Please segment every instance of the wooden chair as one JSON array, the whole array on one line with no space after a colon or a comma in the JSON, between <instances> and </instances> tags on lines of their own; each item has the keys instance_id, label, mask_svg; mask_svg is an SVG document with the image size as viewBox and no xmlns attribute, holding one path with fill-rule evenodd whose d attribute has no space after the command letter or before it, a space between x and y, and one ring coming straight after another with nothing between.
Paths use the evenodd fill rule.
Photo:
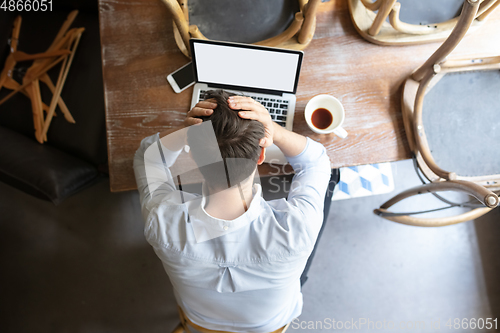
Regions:
<instances>
[{"instance_id":1,"label":"wooden chair","mask_svg":"<svg viewBox=\"0 0 500 333\"><path fill-rule=\"evenodd\" d=\"M11 48L3 69L0 75L0 90L3 87L13 90L10 94L0 100L0 105L8 100L17 93L21 92L31 99L33 119L36 139L40 144L47 140L47 134L52 118L55 114L55 110L58 104L68 123L75 123L74 119L60 96L70 68L74 55L82 34L85 28L75 28L68 31L78 12L75 10L70 13L67 19L63 24L53 42L49 47L46 52L31 55L17 50L21 23L21 16L16 17L14 24L11 41ZM21 84L13 79L12 74L14 68L18 62L26 61L35 60L26 73ZM42 102L42 98L40 90L40 81L46 84L53 95L51 102L49 106ZM54 85L47 72L60 63L62 63L57 83ZM48 114L44 117L44 111Z\"/></svg>"},{"instance_id":2,"label":"wooden chair","mask_svg":"<svg viewBox=\"0 0 500 333\"><path fill-rule=\"evenodd\" d=\"M399 17L401 8L401 4L395 0L376 0L372 2L371 0L348 0L351 18L357 30L361 35L365 39L376 44L383 45L389 45L418 44L444 40L448 37L458 21L458 16L452 19L444 22L423 25L409 24L401 21ZM500 4L500 0L465 0L471 4L476 3L481 3L474 17L469 31L471 32L478 28L487 17ZM388 17L390 22L385 22Z\"/></svg>"},{"instance_id":3,"label":"wooden chair","mask_svg":"<svg viewBox=\"0 0 500 333\"><path fill-rule=\"evenodd\" d=\"M185 315L183 311L179 306L178 308L180 320L181 321L179 325L171 332L174 333L191 333L189 326L193 327L195 329L199 332L204 333L230 333L232 332L225 331L211 330L207 329L195 324L191 321ZM290 324L284 325L286 326L269 333L285 333L288 328Z\"/></svg>"},{"instance_id":4,"label":"wooden chair","mask_svg":"<svg viewBox=\"0 0 500 333\"><path fill-rule=\"evenodd\" d=\"M311 41L313 37L316 25L316 13L321 0L298 0L300 10L296 13L292 22L287 29L278 35L268 39L254 43L254 44L259 45L301 50L307 47ZM175 40L177 45L184 55L190 58L189 39L192 38L207 39L196 25L189 25L189 17L188 0L161 0L167 7L172 16Z\"/></svg>"},{"instance_id":5,"label":"wooden chair","mask_svg":"<svg viewBox=\"0 0 500 333\"><path fill-rule=\"evenodd\" d=\"M376 209L375 213L389 220L409 225L424 226L442 226L471 220L483 215L499 205L498 195L492 191L500 191L500 172L496 174L470 177L457 175L455 172L443 170L434 160L427 139L422 116L424 98L426 93L446 74L468 71L475 71L496 70L500 69L500 56L492 57L477 57L470 59L455 59L443 60L452 51L464 36L475 18L480 7L479 2L465 1L462 13L451 35L431 57L406 80L403 89L402 107L405 129L411 150L420 170L431 183L408 190L399 194ZM464 192L476 198L481 203L472 210L460 215L443 218L418 218L404 213L398 214L387 211L389 207L404 199L418 194L439 192L441 191L455 191ZM482 147L489 148L485 142Z\"/></svg>"}]
</instances>

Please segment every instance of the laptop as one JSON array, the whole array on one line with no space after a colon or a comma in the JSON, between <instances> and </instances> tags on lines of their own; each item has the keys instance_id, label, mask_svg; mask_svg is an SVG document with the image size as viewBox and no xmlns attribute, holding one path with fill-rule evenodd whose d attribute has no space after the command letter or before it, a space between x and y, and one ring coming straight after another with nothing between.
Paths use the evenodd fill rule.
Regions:
<instances>
[{"instance_id":1,"label":"laptop","mask_svg":"<svg viewBox=\"0 0 500 333\"><path fill-rule=\"evenodd\" d=\"M199 101L204 99L204 94L207 90L222 89L241 95L251 97L264 105L269 112L273 121L291 131L292 130L296 101L296 93L303 56L303 51L283 49L246 44L208 40L190 39L194 76L195 82L191 104L192 109ZM287 164L286 159L277 146L273 145L266 149L266 157L265 161L280 164Z\"/></svg>"}]
</instances>

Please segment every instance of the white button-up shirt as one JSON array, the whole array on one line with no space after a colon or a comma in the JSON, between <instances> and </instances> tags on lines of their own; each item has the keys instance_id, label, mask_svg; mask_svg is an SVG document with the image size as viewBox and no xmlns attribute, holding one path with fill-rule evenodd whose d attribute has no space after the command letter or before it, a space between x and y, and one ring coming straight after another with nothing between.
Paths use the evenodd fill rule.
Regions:
<instances>
[{"instance_id":1,"label":"white button-up shirt","mask_svg":"<svg viewBox=\"0 0 500 333\"><path fill-rule=\"evenodd\" d=\"M205 196L182 192L174 186L169 169L182 151L171 152L159 141L159 133L143 139L134 159L134 168L145 225L144 234L160 259L173 285L176 300L190 320L203 327L215 330L230 330L236 332L270 332L282 327L301 314L303 303L299 279L314 245L323 220L323 208L324 198L330 176L330 162L324 147L308 138L306 147L299 155L287 158L295 172L288 198L269 201L263 200L260 185L255 183L253 190L254 195L246 213L233 220L223 220L210 216L205 210ZM147 178L146 164L164 170L164 176L153 180ZM149 149L157 159L145 162L145 152ZM152 194L148 187L156 188Z\"/></svg>"}]
</instances>

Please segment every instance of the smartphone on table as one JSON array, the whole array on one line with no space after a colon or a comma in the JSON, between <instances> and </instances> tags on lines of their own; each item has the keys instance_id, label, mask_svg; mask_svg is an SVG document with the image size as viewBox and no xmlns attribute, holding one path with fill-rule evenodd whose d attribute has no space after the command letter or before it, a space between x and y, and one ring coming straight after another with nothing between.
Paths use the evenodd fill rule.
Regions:
<instances>
[{"instance_id":1,"label":"smartphone on table","mask_svg":"<svg viewBox=\"0 0 500 333\"><path fill-rule=\"evenodd\" d=\"M191 61L189 63L178 69L172 73L167 76L167 80L170 84L175 92L179 93L194 84L194 78L193 67Z\"/></svg>"}]
</instances>

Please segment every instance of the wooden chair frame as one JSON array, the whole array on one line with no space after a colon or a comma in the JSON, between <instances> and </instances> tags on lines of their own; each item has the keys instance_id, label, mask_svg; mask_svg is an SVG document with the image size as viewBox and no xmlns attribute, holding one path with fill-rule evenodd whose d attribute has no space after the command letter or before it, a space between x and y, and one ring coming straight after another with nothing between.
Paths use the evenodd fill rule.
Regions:
<instances>
[{"instance_id":1,"label":"wooden chair frame","mask_svg":"<svg viewBox=\"0 0 500 333\"><path fill-rule=\"evenodd\" d=\"M211 330L202 327L196 324L189 320L180 307L178 307L179 316L181 321L179 325L171 332L174 333L191 333L189 326L193 327L194 328L198 331L202 333L232 333L227 331ZM285 333L288 328L290 325L290 323L283 327L272 332L270 333Z\"/></svg>"},{"instance_id":2,"label":"wooden chair frame","mask_svg":"<svg viewBox=\"0 0 500 333\"><path fill-rule=\"evenodd\" d=\"M373 43L381 45L404 45L419 44L437 41L442 41L446 39L456 25L459 19L458 17L452 19L444 22L424 25L409 24L401 21L399 16L401 4L393 0L376 0L372 2L369 0L348 0L351 18L357 30L363 38ZM472 32L482 25L486 19L500 4L500 0L465 0L471 3L479 2L480 6L477 11L469 31ZM388 16L390 23L386 22Z\"/></svg>"},{"instance_id":3,"label":"wooden chair frame","mask_svg":"<svg viewBox=\"0 0 500 333\"><path fill-rule=\"evenodd\" d=\"M300 10L295 15L294 19L288 28L280 34L276 36L253 44L258 45L300 50L304 49L308 46L312 39L315 31L316 23L316 13L321 0L298 0ZM172 16L175 41L178 47L185 56L189 58L191 57L189 46L189 38L207 39L202 33L196 25L189 25L189 19L188 0L161 0L167 7Z\"/></svg>"},{"instance_id":4,"label":"wooden chair frame","mask_svg":"<svg viewBox=\"0 0 500 333\"><path fill-rule=\"evenodd\" d=\"M8 100L18 92L22 93L31 99L33 117L35 132L35 137L39 143L44 143L47 139L47 133L52 119L55 114L56 107L59 106L66 120L71 123L75 123L75 121L61 97L61 93L82 34L85 28L75 28L68 30L78 13L77 9L69 14L52 43L49 47L46 52L31 55L17 50L19 36L22 20L20 15L14 20L10 52L6 60L4 67L0 75L0 89L3 87L14 90L0 101L0 105ZM17 62L35 60L26 73L21 84L14 80L12 76L12 72ZM40 87L40 82L45 83L53 95L49 106L42 102ZM48 71L62 62L56 86L52 81L47 73ZM44 111L47 113L44 118Z\"/></svg>"},{"instance_id":5,"label":"wooden chair frame","mask_svg":"<svg viewBox=\"0 0 500 333\"><path fill-rule=\"evenodd\" d=\"M433 159L427 140L422 119L423 100L426 93L446 74L467 71L494 70L500 69L500 56L492 57L477 57L465 59L456 59L444 60L466 34L468 28L477 15L479 2L466 1L459 19L451 35L431 57L405 81L403 88L402 109L405 129L410 147L423 174L431 183L404 192L383 204L375 213L389 220L405 224L421 226L442 226L471 220L483 215L499 205L499 196L492 191L500 191L500 174L474 177L459 176L455 173L441 169ZM407 197L418 194L452 190L464 192L473 196L485 206L457 216L443 218L429 219L391 213L388 208Z\"/></svg>"}]
</instances>

